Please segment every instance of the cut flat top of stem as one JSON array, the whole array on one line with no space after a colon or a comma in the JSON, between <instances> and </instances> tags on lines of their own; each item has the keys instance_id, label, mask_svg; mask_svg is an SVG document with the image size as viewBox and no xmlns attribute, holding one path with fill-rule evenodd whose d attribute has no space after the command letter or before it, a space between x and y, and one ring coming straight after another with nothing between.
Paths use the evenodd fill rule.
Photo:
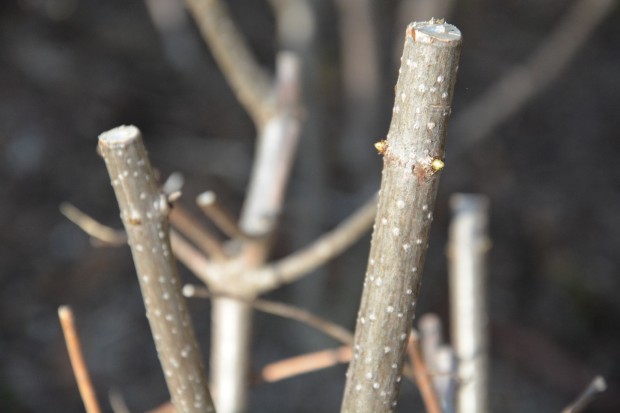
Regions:
<instances>
[{"instance_id":1,"label":"cut flat top of stem","mask_svg":"<svg viewBox=\"0 0 620 413\"><path fill-rule=\"evenodd\" d=\"M139 134L138 128L132 125L123 125L110 130L103 133L99 136L99 139L107 144L121 144L136 138Z\"/></svg>"},{"instance_id":2,"label":"cut flat top of stem","mask_svg":"<svg viewBox=\"0 0 620 413\"><path fill-rule=\"evenodd\" d=\"M414 40L424 43L429 43L435 40L446 42L460 41L462 36L460 31L456 26L446 23L442 20L431 19L431 20L424 22L415 22L409 25L407 33L412 36Z\"/></svg>"}]
</instances>

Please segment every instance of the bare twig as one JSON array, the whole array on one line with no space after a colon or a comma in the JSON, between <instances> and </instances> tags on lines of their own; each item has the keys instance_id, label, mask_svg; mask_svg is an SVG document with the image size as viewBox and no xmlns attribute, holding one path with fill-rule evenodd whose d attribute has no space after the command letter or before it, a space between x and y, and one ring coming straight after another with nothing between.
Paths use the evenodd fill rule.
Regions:
<instances>
[{"instance_id":1,"label":"bare twig","mask_svg":"<svg viewBox=\"0 0 620 413\"><path fill-rule=\"evenodd\" d=\"M207 217L211 219L216 226L232 239L242 239L246 237L228 211L223 208L217 201L217 197L215 193L210 190L199 195L196 199L196 203L200 207Z\"/></svg>"},{"instance_id":2,"label":"bare twig","mask_svg":"<svg viewBox=\"0 0 620 413\"><path fill-rule=\"evenodd\" d=\"M596 376L583 392L578 396L576 400L564 409L563 408L562 413L578 413L582 412L585 408L598 394L603 392L607 389L607 385L605 379L601 376Z\"/></svg>"},{"instance_id":3,"label":"bare twig","mask_svg":"<svg viewBox=\"0 0 620 413\"><path fill-rule=\"evenodd\" d=\"M534 96L539 93L552 82L581 48L594 30L603 20L617 3L613 0L576 0L562 19L535 51L523 64L517 66L503 76L490 87L475 101L467 105L452 122L454 130L458 132L459 138L455 151L461 151L467 147L486 138L501 123L516 113Z\"/></svg>"},{"instance_id":4,"label":"bare twig","mask_svg":"<svg viewBox=\"0 0 620 413\"><path fill-rule=\"evenodd\" d=\"M310 245L276 262L257 270L248 276L249 282L255 284L258 291L265 292L276 288L281 285L293 282L322 265L341 253L349 247L368 231L372 224L376 213L376 206L377 198L373 197L355 211L335 228L321 236Z\"/></svg>"},{"instance_id":5,"label":"bare twig","mask_svg":"<svg viewBox=\"0 0 620 413\"><path fill-rule=\"evenodd\" d=\"M488 374L487 370L488 356L488 317L486 311L486 269L485 258L490 244L487 232L488 198L480 195L456 194L451 197L451 204L454 215L450 228L450 237L448 253L449 257L450 298L452 321L452 336L455 353L458 360L458 370L459 384L456 397L457 411L461 413L476 412L487 413L487 398Z\"/></svg>"},{"instance_id":6,"label":"bare twig","mask_svg":"<svg viewBox=\"0 0 620 413\"><path fill-rule=\"evenodd\" d=\"M434 387L428 372L420 350L417 332L412 331L408 342L407 351L412 364L415 378L427 411L429 413L443 413Z\"/></svg>"},{"instance_id":7,"label":"bare twig","mask_svg":"<svg viewBox=\"0 0 620 413\"><path fill-rule=\"evenodd\" d=\"M78 387L81 396L87 413L100 413L101 410L85 363L76 329L72 309L67 306L62 306L58 309L58 313L71 363Z\"/></svg>"},{"instance_id":8,"label":"bare twig","mask_svg":"<svg viewBox=\"0 0 620 413\"><path fill-rule=\"evenodd\" d=\"M265 126L269 119L273 117L276 111L275 102L272 91L272 81L265 71L256 61L242 35L238 30L232 20L226 4L220 0L186 0L186 4L219 66L238 99L253 119L257 127L261 129Z\"/></svg>"},{"instance_id":9,"label":"bare twig","mask_svg":"<svg viewBox=\"0 0 620 413\"><path fill-rule=\"evenodd\" d=\"M169 206L165 195L159 191L138 128L131 126L122 126L103 133L99 138L99 149L105 161L119 205L132 253L152 332L173 403L178 413L203 413L215 411L208 388L203 364L186 303L181 294L180 280L171 250L168 232L169 228L168 219Z\"/></svg>"},{"instance_id":10,"label":"bare twig","mask_svg":"<svg viewBox=\"0 0 620 413\"><path fill-rule=\"evenodd\" d=\"M169 216L171 224L178 230L197 245L202 251L206 253L215 260L223 260L226 256L222 246L218 239L214 236L201 224L180 205L177 202L172 209Z\"/></svg>"},{"instance_id":11,"label":"bare twig","mask_svg":"<svg viewBox=\"0 0 620 413\"><path fill-rule=\"evenodd\" d=\"M334 366L334 365L349 362L351 358L351 349L348 345L335 349L330 349L294 357L268 364L261 370L261 379L270 383L282 380L318 370Z\"/></svg>"},{"instance_id":12,"label":"bare twig","mask_svg":"<svg viewBox=\"0 0 620 413\"><path fill-rule=\"evenodd\" d=\"M298 321L318 330L331 337L343 344L351 345L353 342L353 334L341 326L319 317L307 311L294 306L276 302L261 299L247 300L241 297L209 291L208 289L191 285L185 285L183 289L183 294L187 297L212 298L219 297L224 297L242 301L248 304L257 310L278 316Z\"/></svg>"},{"instance_id":13,"label":"bare twig","mask_svg":"<svg viewBox=\"0 0 620 413\"><path fill-rule=\"evenodd\" d=\"M63 215L79 227L86 233L93 238L111 246L117 246L124 245L127 241L126 234L121 230L116 230L100 223L71 204L67 202L63 202L60 206L60 210Z\"/></svg>"},{"instance_id":14,"label":"bare twig","mask_svg":"<svg viewBox=\"0 0 620 413\"><path fill-rule=\"evenodd\" d=\"M349 369L341 412L371 411L377 413L393 411L397 403L405 347L418 295L440 172L443 167L445 135L460 53L461 35L457 28L439 21L412 23L407 29L399 79L396 88L396 98L388 139L379 148L384 157L380 197L362 298L355 333L354 355Z\"/></svg>"}]
</instances>

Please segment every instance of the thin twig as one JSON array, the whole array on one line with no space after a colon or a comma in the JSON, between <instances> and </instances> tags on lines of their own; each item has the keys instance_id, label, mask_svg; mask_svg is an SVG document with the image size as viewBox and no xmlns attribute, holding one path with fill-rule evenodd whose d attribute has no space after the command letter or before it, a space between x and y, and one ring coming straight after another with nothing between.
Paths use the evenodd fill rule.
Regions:
<instances>
[{"instance_id":1,"label":"thin twig","mask_svg":"<svg viewBox=\"0 0 620 413\"><path fill-rule=\"evenodd\" d=\"M211 219L216 226L232 239L244 239L246 236L240 229L234 218L231 215L223 206L218 203L216 194L210 190L199 195L196 199L196 203L200 207L207 217Z\"/></svg>"},{"instance_id":2,"label":"thin twig","mask_svg":"<svg viewBox=\"0 0 620 413\"><path fill-rule=\"evenodd\" d=\"M59 208L62 214L72 222L82 229L87 234L93 238L102 242L107 245L114 246L119 246L127 244L127 238L125 232L121 230L116 230L100 223L71 204L67 202L62 202Z\"/></svg>"},{"instance_id":3,"label":"thin twig","mask_svg":"<svg viewBox=\"0 0 620 413\"><path fill-rule=\"evenodd\" d=\"M610 12L617 3L613 0L577 0L571 7L552 32L542 41L540 45L524 63L516 66L493 84L476 100L465 107L452 122L452 127L458 134L459 138L452 150L452 155L488 137L497 126L520 110L532 97L539 93L553 81L582 47L594 30Z\"/></svg>"},{"instance_id":4,"label":"thin twig","mask_svg":"<svg viewBox=\"0 0 620 413\"><path fill-rule=\"evenodd\" d=\"M212 298L217 297L224 297L242 301L248 304L257 310L278 316L298 321L320 331L326 335L331 337L343 344L351 345L353 341L353 334L344 328L336 324L315 315L307 311L291 305L260 299L248 300L241 297L216 292L212 292L205 288L192 285L185 285L183 288L183 294L187 297Z\"/></svg>"},{"instance_id":5,"label":"thin twig","mask_svg":"<svg viewBox=\"0 0 620 413\"><path fill-rule=\"evenodd\" d=\"M330 349L306 354L282 360L266 365L261 371L261 379L266 382L271 383L329 367L339 364L349 362L352 354L350 346L345 346L334 349Z\"/></svg>"},{"instance_id":6,"label":"thin twig","mask_svg":"<svg viewBox=\"0 0 620 413\"><path fill-rule=\"evenodd\" d=\"M433 384L426 367L419 345L418 335L416 331L412 331L408 342L407 351L411 362L413 366L413 370L416 382L420 391L425 406L428 413L443 413Z\"/></svg>"},{"instance_id":7,"label":"thin twig","mask_svg":"<svg viewBox=\"0 0 620 413\"><path fill-rule=\"evenodd\" d=\"M272 90L272 81L265 71L256 61L245 40L233 21L225 3L220 0L186 0L186 4L219 66L238 99L253 119L258 129L263 128L276 111Z\"/></svg>"},{"instance_id":8,"label":"thin twig","mask_svg":"<svg viewBox=\"0 0 620 413\"><path fill-rule=\"evenodd\" d=\"M169 207L166 197L158 188L139 130L133 126L122 126L106 132L99 136L99 150L104 159L121 212L121 217L126 230L151 329L170 395L178 413L210 413L215 411L207 383L204 366L191 321L186 302L181 293L180 280L175 261L171 252L168 217Z\"/></svg>"},{"instance_id":9,"label":"thin twig","mask_svg":"<svg viewBox=\"0 0 620 413\"><path fill-rule=\"evenodd\" d=\"M169 215L170 221L173 226L198 246L204 252L208 254L213 260L222 260L227 257L222 246L218 239L213 235L187 211L180 205L176 202Z\"/></svg>"},{"instance_id":10,"label":"thin twig","mask_svg":"<svg viewBox=\"0 0 620 413\"><path fill-rule=\"evenodd\" d=\"M276 262L259 269L248 276L248 281L256 285L257 291L266 292L285 284L293 282L327 262L344 251L353 244L369 230L375 218L377 197L374 196L356 210L335 228L318 238L310 245Z\"/></svg>"},{"instance_id":11,"label":"thin twig","mask_svg":"<svg viewBox=\"0 0 620 413\"><path fill-rule=\"evenodd\" d=\"M199 251L195 248L175 231L171 230L170 234L172 250L178 260L194 273L197 277L207 284L218 282L216 276L221 275L217 268ZM108 244L109 237L100 238L101 234L108 232L114 232L118 238L123 237L123 245L127 243L126 235L124 231L105 226L91 217L70 204L68 204L73 210L68 218L94 239ZM93 232L90 228L99 228Z\"/></svg>"},{"instance_id":12,"label":"thin twig","mask_svg":"<svg viewBox=\"0 0 620 413\"><path fill-rule=\"evenodd\" d=\"M607 389L607 385L605 379L601 376L596 376L581 394L577 398L576 400L564 409L563 408L562 413L578 413L582 412L589 403L599 394L603 392Z\"/></svg>"},{"instance_id":13,"label":"thin twig","mask_svg":"<svg viewBox=\"0 0 620 413\"><path fill-rule=\"evenodd\" d=\"M355 332L354 356L350 364L341 411L347 413L358 411L385 413L393 411L397 404L404 353L419 291L440 173L443 167L445 140L460 53L461 33L456 27L437 20L410 24L407 29L391 124L386 142L378 146L384 160L378 209L375 221L365 281Z\"/></svg>"},{"instance_id":14,"label":"thin twig","mask_svg":"<svg viewBox=\"0 0 620 413\"><path fill-rule=\"evenodd\" d=\"M58 309L58 313L71 363L78 387L80 393L87 413L100 413L101 411L83 356L79 339L76 329L72 309L67 306L62 306Z\"/></svg>"}]
</instances>

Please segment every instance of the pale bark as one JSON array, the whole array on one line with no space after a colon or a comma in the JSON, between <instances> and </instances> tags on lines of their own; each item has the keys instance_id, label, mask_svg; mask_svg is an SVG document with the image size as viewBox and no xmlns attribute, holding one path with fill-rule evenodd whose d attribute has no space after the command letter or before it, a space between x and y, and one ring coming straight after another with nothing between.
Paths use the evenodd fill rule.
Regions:
<instances>
[{"instance_id":1,"label":"pale bark","mask_svg":"<svg viewBox=\"0 0 620 413\"><path fill-rule=\"evenodd\" d=\"M455 352L458 362L458 385L456 397L457 413L486 413L488 409L488 374L487 370L488 358L488 318L486 310L486 270L485 259L489 244L487 232L488 199L482 195L458 194L452 196L451 203L454 215L450 230L449 253L449 266L452 339Z\"/></svg>"},{"instance_id":2,"label":"pale bark","mask_svg":"<svg viewBox=\"0 0 620 413\"><path fill-rule=\"evenodd\" d=\"M239 222L239 229L250 238L242 242L240 255L233 258L226 264L236 277L228 276L211 287L218 291L239 295L247 299L254 298L258 293L247 280L247 275L264 264L268 254L270 237L279 217L300 129L298 106L299 90L299 66L296 57L289 53L281 53L278 58L277 66L276 95L278 99L278 112L260 129L257 149L249 186ZM252 308L245 302L220 297L213 299L213 319L211 361L213 390L219 413L241 413L247 411L247 396Z\"/></svg>"},{"instance_id":3,"label":"pale bark","mask_svg":"<svg viewBox=\"0 0 620 413\"><path fill-rule=\"evenodd\" d=\"M156 347L173 403L178 413L202 413L215 411L207 385L205 370L185 300L182 296L179 277L169 241L168 202L164 194L159 191L139 130L132 126L122 126L103 133L99 138L99 150L105 161L121 212L121 217L126 231Z\"/></svg>"},{"instance_id":4,"label":"pale bark","mask_svg":"<svg viewBox=\"0 0 620 413\"><path fill-rule=\"evenodd\" d=\"M440 171L443 166L445 137L460 53L461 35L457 28L439 21L412 23L407 29L391 124L386 144L382 146L384 164L378 209L355 334L354 356L349 368L341 412L370 412L377 413L393 411L397 403L405 348L417 300Z\"/></svg>"}]
</instances>

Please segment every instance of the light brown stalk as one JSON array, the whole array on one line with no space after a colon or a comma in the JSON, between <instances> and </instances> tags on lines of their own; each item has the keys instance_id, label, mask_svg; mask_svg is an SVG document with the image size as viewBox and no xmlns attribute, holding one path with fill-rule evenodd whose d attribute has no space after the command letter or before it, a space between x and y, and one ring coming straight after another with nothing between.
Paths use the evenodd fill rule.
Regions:
<instances>
[{"instance_id":1,"label":"light brown stalk","mask_svg":"<svg viewBox=\"0 0 620 413\"><path fill-rule=\"evenodd\" d=\"M60 206L61 213L68 219L79 227L94 239L111 246L118 246L123 245L127 242L127 238L125 234L122 230L116 230L102 224L83 212L73 205L67 202L63 202Z\"/></svg>"},{"instance_id":2,"label":"light brown stalk","mask_svg":"<svg viewBox=\"0 0 620 413\"><path fill-rule=\"evenodd\" d=\"M139 130L133 126L122 126L103 133L99 138L99 150L105 161L121 212L121 217L126 231L156 347L173 403L178 413L209 413L215 411L207 385L206 374L185 300L182 296L179 277L169 241L168 202L165 195L159 191Z\"/></svg>"},{"instance_id":3,"label":"light brown stalk","mask_svg":"<svg viewBox=\"0 0 620 413\"><path fill-rule=\"evenodd\" d=\"M101 411L90 377L83 355L78 335L75 327L75 323L73 313L70 307L66 306L61 306L58 310L59 317L71 363L81 397L87 413L100 413Z\"/></svg>"},{"instance_id":4,"label":"light brown stalk","mask_svg":"<svg viewBox=\"0 0 620 413\"><path fill-rule=\"evenodd\" d=\"M350 346L344 346L336 349L329 349L297 356L271 363L263 368L261 372L261 379L270 383L282 380L302 374L307 373L326 368L342 363L346 363L350 360L352 352Z\"/></svg>"},{"instance_id":5,"label":"light brown stalk","mask_svg":"<svg viewBox=\"0 0 620 413\"><path fill-rule=\"evenodd\" d=\"M428 22L410 24L407 29L391 124L387 140L379 148L384 157L380 196L363 293L355 331L354 356L350 365L341 412L364 412L380 413L393 411L397 403L405 348L418 295L440 172L443 167L445 136L460 53L461 35L457 28L439 21L432 20Z\"/></svg>"}]
</instances>

